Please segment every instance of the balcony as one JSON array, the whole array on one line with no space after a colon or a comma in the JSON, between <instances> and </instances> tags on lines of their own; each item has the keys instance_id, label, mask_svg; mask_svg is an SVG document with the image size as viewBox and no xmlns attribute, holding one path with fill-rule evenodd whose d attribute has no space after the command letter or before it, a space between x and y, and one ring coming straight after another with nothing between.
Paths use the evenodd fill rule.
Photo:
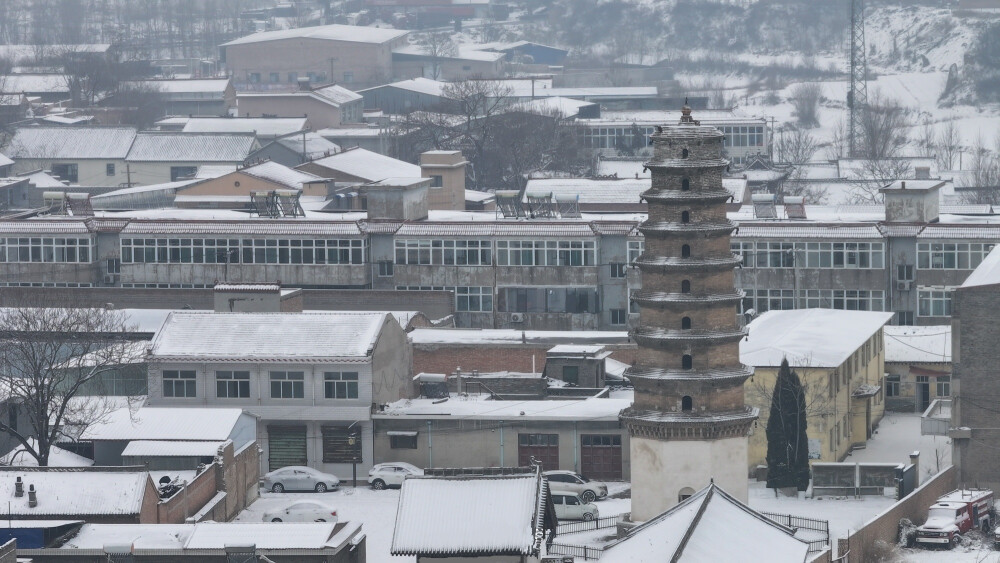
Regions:
<instances>
[{"instance_id":1,"label":"balcony","mask_svg":"<svg viewBox=\"0 0 1000 563\"><path fill-rule=\"evenodd\" d=\"M925 410L921 416L921 435L947 436L949 428L951 424L951 398L945 398L943 399L936 399L930 403L929 407Z\"/></svg>"}]
</instances>

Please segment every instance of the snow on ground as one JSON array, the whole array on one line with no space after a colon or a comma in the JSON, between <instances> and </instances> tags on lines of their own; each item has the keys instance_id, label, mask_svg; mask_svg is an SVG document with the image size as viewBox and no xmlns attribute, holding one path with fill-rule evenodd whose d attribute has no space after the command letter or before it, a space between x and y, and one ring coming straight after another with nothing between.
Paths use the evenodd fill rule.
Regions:
<instances>
[{"instance_id":1,"label":"snow on ground","mask_svg":"<svg viewBox=\"0 0 1000 563\"><path fill-rule=\"evenodd\" d=\"M291 504L301 500L320 500L337 508L339 521L362 522L362 532L367 536L367 563L406 563L415 561L415 557L393 557L390 553L399 494L399 489L376 491L366 487L351 488L345 487L337 491L325 493L287 493L281 494L262 492L261 498L237 516L236 521L260 522L264 512Z\"/></svg>"},{"instance_id":2,"label":"snow on ground","mask_svg":"<svg viewBox=\"0 0 1000 563\"><path fill-rule=\"evenodd\" d=\"M866 448L852 452L844 461L853 462L907 463L909 454L913 451L920 451L920 481L922 482L951 464L951 441L945 436L920 436L920 415L916 413L904 413L888 412L880 423L877 431L869 441Z\"/></svg>"},{"instance_id":3,"label":"snow on ground","mask_svg":"<svg viewBox=\"0 0 1000 563\"><path fill-rule=\"evenodd\" d=\"M913 548L897 549L895 561L910 563L1000 563L1000 553L993 547L993 543L987 538L977 535L970 534L966 543L951 550L945 549L929 549Z\"/></svg>"}]
</instances>

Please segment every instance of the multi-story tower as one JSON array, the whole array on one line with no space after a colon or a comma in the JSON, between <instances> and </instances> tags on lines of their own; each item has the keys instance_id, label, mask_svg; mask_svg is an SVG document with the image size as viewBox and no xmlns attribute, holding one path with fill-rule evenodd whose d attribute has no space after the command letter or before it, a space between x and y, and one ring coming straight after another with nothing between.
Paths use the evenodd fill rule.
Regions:
<instances>
[{"instance_id":1,"label":"multi-story tower","mask_svg":"<svg viewBox=\"0 0 1000 563\"><path fill-rule=\"evenodd\" d=\"M649 217L639 228L645 236L645 253L635 262L641 272L642 290L632 296L640 308L640 322L631 332L638 345L638 359L626 374L636 389L633 405L620 416L631 435L632 520L647 521L713 481L738 499L747 500L747 435L758 411L744 404L744 382L753 371L739 362L739 342L746 332L737 311L743 293L735 289L733 270L740 261L730 250L730 236L735 227L727 218L724 204L730 195L722 186L722 171L728 165L722 154L723 135L714 127L702 126L691 117L691 109L685 105L679 125L659 127L651 137L654 144L654 157L647 165L652 175L652 188L643 195L649 205Z\"/></svg>"}]
</instances>

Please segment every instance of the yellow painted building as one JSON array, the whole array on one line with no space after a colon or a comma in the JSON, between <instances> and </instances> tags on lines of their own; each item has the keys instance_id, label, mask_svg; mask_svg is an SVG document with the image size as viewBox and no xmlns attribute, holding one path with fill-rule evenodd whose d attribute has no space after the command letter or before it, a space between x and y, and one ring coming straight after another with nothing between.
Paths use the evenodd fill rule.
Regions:
<instances>
[{"instance_id":1,"label":"yellow painted building","mask_svg":"<svg viewBox=\"0 0 1000 563\"><path fill-rule=\"evenodd\" d=\"M855 447L864 444L883 416L885 408L884 327L892 317L892 313L819 309L800 309L765 312L748 325L749 335L740 345L741 362L755 368L754 376L745 383L746 404L760 408L760 418L750 437L748 460L750 468L765 464L767 448L766 430L772 392L781 362L785 357L802 382L805 394L810 459L820 461L841 461Z\"/></svg>"}]
</instances>

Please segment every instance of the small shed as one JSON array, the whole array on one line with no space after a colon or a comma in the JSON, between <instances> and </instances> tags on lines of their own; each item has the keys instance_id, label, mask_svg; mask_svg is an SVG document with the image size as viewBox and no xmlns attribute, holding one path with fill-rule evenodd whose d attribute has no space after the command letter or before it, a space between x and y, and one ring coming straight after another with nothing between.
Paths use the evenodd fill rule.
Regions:
<instances>
[{"instance_id":1,"label":"small shed","mask_svg":"<svg viewBox=\"0 0 1000 563\"><path fill-rule=\"evenodd\" d=\"M554 379L558 379L569 385L592 388L604 387L606 383L606 374L605 361L612 353L600 345L577 345L561 344L549 349L546 355L545 376Z\"/></svg>"}]
</instances>

